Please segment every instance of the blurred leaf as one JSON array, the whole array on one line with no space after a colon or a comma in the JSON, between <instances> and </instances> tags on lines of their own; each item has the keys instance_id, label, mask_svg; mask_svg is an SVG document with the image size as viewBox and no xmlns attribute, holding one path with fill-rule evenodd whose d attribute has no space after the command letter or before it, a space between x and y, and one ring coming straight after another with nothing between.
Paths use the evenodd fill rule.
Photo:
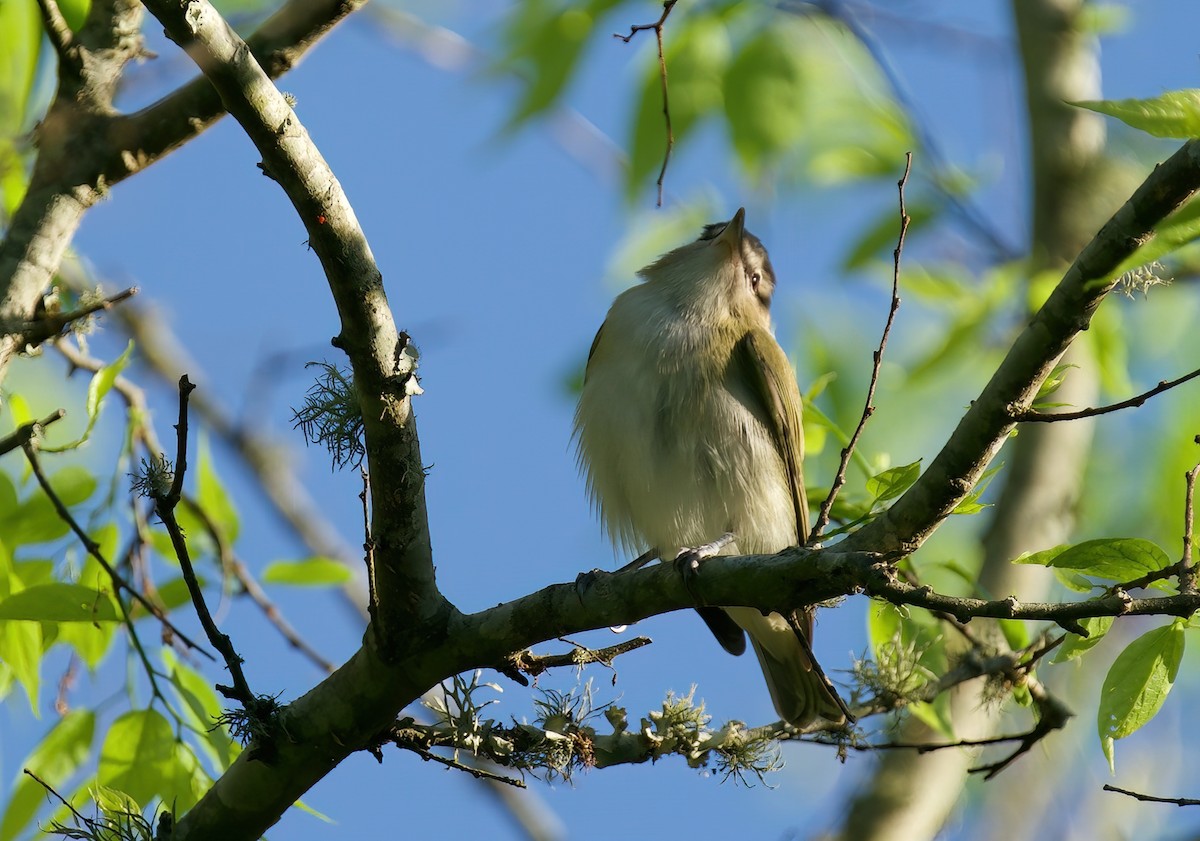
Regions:
<instances>
[{"instance_id":1,"label":"blurred leaf","mask_svg":"<svg viewBox=\"0 0 1200 841\"><path fill-rule=\"evenodd\" d=\"M204 512L220 532L226 543L231 546L235 543L239 533L240 525L236 509L229 495L216 472L211 450L206 440L201 440L197 484L197 501Z\"/></svg>"},{"instance_id":2,"label":"blurred leaf","mask_svg":"<svg viewBox=\"0 0 1200 841\"><path fill-rule=\"evenodd\" d=\"M168 784L177 776L174 735L170 723L154 709L128 711L114 721L105 736L100 756L97 777L99 783L125 793L140 803L149 804L155 796L161 796L169 805L177 792Z\"/></svg>"},{"instance_id":3,"label":"blurred leaf","mask_svg":"<svg viewBox=\"0 0 1200 841\"><path fill-rule=\"evenodd\" d=\"M10 138L24 131L28 126L26 111L37 68L42 40L42 24L35 0L6 0L0 4L0 138Z\"/></svg>"},{"instance_id":4,"label":"blurred leaf","mask_svg":"<svg viewBox=\"0 0 1200 841\"><path fill-rule=\"evenodd\" d=\"M43 649L43 637L42 626L35 622L24 622L6 621L0 623L0 661L9 668L26 693L34 717L40 717L39 693L40 689L40 668Z\"/></svg>"},{"instance_id":5,"label":"blurred leaf","mask_svg":"<svg viewBox=\"0 0 1200 841\"><path fill-rule=\"evenodd\" d=\"M725 76L723 97L727 122L734 147L744 167L756 176L766 162L796 145L804 133L809 115L806 111L806 89L809 85L806 73L803 42L808 26L799 22L789 21L777 26L765 27L747 42L741 45Z\"/></svg>"},{"instance_id":6,"label":"blurred leaf","mask_svg":"<svg viewBox=\"0 0 1200 841\"><path fill-rule=\"evenodd\" d=\"M20 621L69 622L92 622L119 621L119 617L111 600L106 594L78 584L57 582L28 587L0 601L0 620Z\"/></svg>"},{"instance_id":7,"label":"blurred leaf","mask_svg":"<svg viewBox=\"0 0 1200 841\"><path fill-rule=\"evenodd\" d=\"M1079 8L1074 24L1080 33L1091 33L1097 35L1113 35L1123 33L1128 27L1132 16L1130 8L1123 3L1089 2Z\"/></svg>"},{"instance_id":8,"label":"blurred leaf","mask_svg":"<svg viewBox=\"0 0 1200 841\"><path fill-rule=\"evenodd\" d=\"M671 125L677 151L694 126L704 117L721 109L723 101L722 81L732 53L728 32L722 19L705 14L686 18L682 26L672 27L663 49L668 69ZM633 121L630 160L627 172L627 192L631 199L644 188L651 175L660 169L664 156L667 137L663 111L661 72L655 51L652 61L648 62Z\"/></svg>"},{"instance_id":9,"label":"blurred leaf","mask_svg":"<svg viewBox=\"0 0 1200 841\"><path fill-rule=\"evenodd\" d=\"M1058 548L1020 557L1013 562L1024 564L1039 564L1117 582L1130 581L1170 566L1172 562L1161 548L1147 540L1136 538L1111 538L1086 541L1061 551ZM1161 580L1149 585L1162 589L1171 590L1172 586L1168 582Z\"/></svg>"},{"instance_id":10,"label":"blurred leaf","mask_svg":"<svg viewBox=\"0 0 1200 841\"><path fill-rule=\"evenodd\" d=\"M1080 620L1080 624L1090 633L1086 638L1072 633L1067 634L1064 640L1051 662L1058 663L1076 659L1099 643L1108 632L1114 621L1114 617L1091 617Z\"/></svg>"},{"instance_id":11,"label":"blurred leaf","mask_svg":"<svg viewBox=\"0 0 1200 841\"><path fill-rule=\"evenodd\" d=\"M1155 226L1155 235L1123 261L1109 274L1108 278L1119 277L1163 258L1200 237L1200 198L1193 197Z\"/></svg>"},{"instance_id":12,"label":"blurred leaf","mask_svg":"<svg viewBox=\"0 0 1200 841\"><path fill-rule=\"evenodd\" d=\"M841 269L845 273L864 268L876 258L890 260L898 240L900 224L897 207L890 206L862 231L854 241L842 262ZM929 202L907 201L906 205L910 221L908 236L925 225L936 216L937 210ZM910 278L906 272L903 279L906 291L911 290Z\"/></svg>"},{"instance_id":13,"label":"blurred leaf","mask_svg":"<svg viewBox=\"0 0 1200 841\"><path fill-rule=\"evenodd\" d=\"M1148 99L1131 99L1090 101L1077 101L1070 104L1116 118L1135 128L1157 137L1183 139L1200 137L1200 89L1184 89L1165 93Z\"/></svg>"},{"instance_id":14,"label":"blurred leaf","mask_svg":"<svg viewBox=\"0 0 1200 841\"><path fill-rule=\"evenodd\" d=\"M91 6L91 0L58 0L58 6L70 28L76 32L83 26Z\"/></svg>"},{"instance_id":15,"label":"blurred leaf","mask_svg":"<svg viewBox=\"0 0 1200 841\"><path fill-rule=\"evenodd\" d=\"M59 452L76 448L87 441L98 419L103 400L111 389L116 379L128 364L135 344L130 339L124 352L115 360L94 373L89 383L86 401L86 408L88 420L85 430L78 440L70 444L42 448L48 452Z\"/></svg>"},{"instance_id":16,"label":"blurred leaf","mask_svg":"<svg viewBox=\"0 0 1200 841\"><path fill-rule=\"evenodd\" d=\"M856 38L839 25L817 16L772 20L739 48L724 81L724 98L727 123L740 163L752 178L758 178L786 156L797 172L826 184L885 175L899 175L912 140L905 116L890 98L874 59Z\"/></svg>"},{"instance_id":17,"label":"blurred leaf","mask_svg":"<svg viewBox=\"0 0 1200 841\"><path fill-rule=\"evenodd\" d=\"M1184 633L1179 620L1170 625L1150 631L1131 642L1112 664L1102 687L1097 719L1099 737L1111 771L1115 773L1114 741L1130 735L1152 719L1161 707L1172 687L1184 652Z\"/></svg>"},{"instance_id":18,"label":"blurred leaf","mask_svg":"<svg viewBox=\"0 0 1200 841\"><path fill-rule=\"evenodd\" d=\"M951 741L956 738L953 727L948 693L942 693L932 702L918 702L909 704L906 708L912 715L946 739Z\"/></svg>"},{"instance_id":19,"label":"blurred leaf","mask_svg":"<svg viewBox=\"0 0 1200 841\"><path fill-rule=\"evenodd\" d=\"M353 573L345 565L333 559L317 556L298 561L277 561L270 564L262 571L261 580L265 583L310 586L328 586L341 585L353 579Z\"/></svg>"},{"instance_id":20,"label":"blurred leaf","mask_svg":"<svg viewBox=\"0 0 1200 841\"><path fill-rule=\"evenodd\" d=\"M506 26L505 39L510 46L508 53L500 63L501 68L515 72L525 80L525 86L508 127L515 127L555 105L573 77L584 48L592 34L598 18L617 4L617 0L593 0L583 3L573 4L541 0L531 0L514 6L514 12Z\"/></svg>"},{"instance_id":21,"label":"blurred leaf","mask_svg":"<svg viewBox=\"0 0 1200 841\"><path fill-rule=\"evenodd\" d=\"M172 685L183 704L183 713L189 724L202 738L201 745L209 755L216 767L221 770L227 769L241 751L241 746L232 739L226 726L217 724L217 719L225 710L212 686L211 682L177 657L170 649L164 648L161 654Z\"/></svg>"},{"instance_id":22,"label":"blurred leaf","mask_svg":"<svg viewBox=\"0 0 1200 841\"><path fill-rule=\"evenodd\" d=\"M11 546L49 542L60 538L69 532L69 526L59 515L50 500L39 486L35 486L28 497L13 509L9 509L7 513L0 512L0 537ZM58 497L69 508L80 504L90 498L97 485L96 479L86 468L79 466L69 466L52 475L48 481Z\"/></svg>"},{"instance_id":23,"label":"blurred leaf","mask_svg":"<svg viewBox=\"0 0 1200 841\"><path fill-rule=\"evenodd\" d=\"M73 710L61 719L22 762L20 767L30 769L50 786L60 789L88 757L94 734L95 714L88 710ZM47 799L45 789L27 775L21 774L15 784L0 821L0 841L10 841L23 833Z\"/></svg>"}]
</instances>

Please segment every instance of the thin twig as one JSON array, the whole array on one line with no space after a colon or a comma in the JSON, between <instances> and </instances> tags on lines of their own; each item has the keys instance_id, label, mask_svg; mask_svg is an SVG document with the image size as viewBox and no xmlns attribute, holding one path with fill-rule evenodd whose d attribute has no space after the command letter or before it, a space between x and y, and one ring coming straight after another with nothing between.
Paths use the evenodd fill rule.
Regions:
<instances>
[{"instance_id":1,"label":"thin twig","mask_svg":"<svg viewBox=\"0 0 1200 841\"><path fill-rule=\"evenodd\" d=\"M64 797L48 783L27 767L23 769L23 773L31 778L45 789L46 792L52 795L60 801L73 815L79 822L90 823L90 820L83 815Z\"/></svg>"},{"instance_id":2,"label":"thin twig","mask_svg":"<svg viewBox=\"0 0 1200 841\"><path fill-rule=\"evenodd\" d=\"M376 619L378 607L374 555L375 544L371 533L370 514L370 475L368 471L360 466L360 471L362 482L362 490L359 495L362 506L364 543L363 541L364 561L366 569L368 590L368 615L371 620Z\"/></svg>"},{"instance_id":3,"label":"thin twig","mask_svg":"<svg viewBox=\"0 0 1200 841\"><path fill-rule=\"evenodd\" d=\"M179 382L179 421L176 427L178 440L175 473L170 491L164 496L155 496L156 511L168 532L195 609L210 643L222 655L234 684L231 688L217 683L214 687L226 697L239 701L248 712L256 706L256 699L249 687L241 667L242 659L236 652L229 636L220 632L213 619L194 570L186 540L173 511L180 500L186 462L187 420L188 396L195 387L184 373Z\"/></svg>"},{"instance_id":4,"label":"thin twig","mask_svg":"<svg viewBox=\"0 0 1200 841\"><path fill-rule=\"evenodd\" d=\"M407 748L425 760L438 762L448 767L465 772L478 779L484 779L509 785L523 790L526 786L525 781L489 771L481 767L468 765L446 757L441 756L429 750L417 748Z\"/></svg>"},{"instance_id":5,"label":"thin twig","mask_svg":"<svg viewBox=\"0 0 1200 841\"><path fill-rule=\"evenodd\" d=\"M37 345L58 335L70 324L101 311L107 311L119 303L135 295L139 290L135 287L130 287L118 293L72 311L60 313L48 313L25 324L22 330L22 340L29 345Z\"/></svg>"},{"instance_id":6,"label":"thin twig","mask_svg":"<svg viewBox=\"0 0 1200 841\"><path fill-rule=\"evenodd\" d=\"M1182 554L1179 566L1179 588L1181 593L1194 593L1196 588L1196 571L1193 561L1194 499L1197 476L1200 471L1200 462L1186 473L1184 533L1182 543ZM1200 444L1200 436L1196 436L1196 441Z\"/></svg>"},{"instance_id":7,"label":"thin twig","mask_svg":"<svg viewBox=\"0 0 1200 841\"><path fill-rule=\"evenodd\" d=\"M90 538L75 519L52 487L43 470L32 443L26 442L22 447L36 479L58 514L75 534L88 552L96 560L109 576L115 590L122 590L126 592L153 615L189 648L198 652L213 660L213 656L180 631L166 616L162 609L148 600L115 569L104 556L98 544ZM118 604L124 605L118 594ZM129 625L132 631L132 624L130 620Z\"/></svg>"},{"instance_id":8,"label":"thin twig","mask_svg":"<svg viewBox=\"0 0 1200 841\"><path fill-rule=\"evenodd\" d=\"M1144 794L1137 792L1117 787L1106 783L1102 788L1105 791L1123 794L1140 801L1147 802L1175 805L1180 807L1200 805L1200 799L1180 798L1167 798Z\"/></svg>"},{"instance_id":9,"label":"thin twig","mask_svg":"<svg viewBox=\"0 0 1200 841\"><path fill-rule=\"evenodd\" d=\"M893 278L891 304L878 348L873 355L873 366L862 416L849 442L842 451L840 464L829 493L820 508L818 518L806 542L811 543L819 540L830 521L830 514L838 493L845 482L850 459L868 421L875 411L873 401L881 369L883 355L896 313L901 303L898 290L902 252L911 218L906 212L905 189L911 169L912 153L907 151L904 171L898 182L900 229L896 247L893 253Z\"/></svg>"},{"instance_id":10,"label":"thin twig","mask_svg":"<svg viewBox=\"0 0 1200 841\"><path fill-rule=\"evenodd\" d=\"M1136 396L1117 403L1101 407L1089 408L1071 412L1047 413L1032 409L1028 409L1014 413L1012 419L1016 422L1054 422L1075 420L1093 417L1132 407L1140 407L1150 398L1169 390L1200 376L1200 368L1172 381L1161 381L1153 388Z\"/></svg>"},{"instance_id":11,"label":"thin twig","mask_svg":"<svg viewBox=\"0 0 1200 841\"><path fill-rule=\"evenodd\" d=\"M674 140L669 103L667 65L665 59L663 31L665 22L678 0L666 0L663 4L663 12L657 22L651 24L631 25L629 35L614 33L614 37L628 44L638 31L653 30L656 36L662 93L663 110L666 133L666 144L663 161L657 181L657 206L662 208L663 198L663 187L666 173L673 148Z\"/></svg>"},{"instance_id":12,"label":"thin twig","mask_svg":"<svg viewBox=\"0 0 1200 841\"><path fill-rule=\"evenodd\" d=\"M552 668L571 666L577 667L593 663L600 663L611 668L616 657L650 644L652 640L646 637L637 637L602 649L591 649L573 642L575 649L569 653L553 655L538 655L527 649L509 656L508 663L515 669L535 677Z\"/></svg>"},{"instance_id":13,"label":"thin twig","mask_svg":"<svg viewBox=\"0 0 1200 841\"><path fill-rule=\"evenodd\" d=\"M201 525L216 547L222 569L227 571L239 582L246 593L289 645L305 656L315 665L330 674L337 668L332 662L324 657L299 634L249 571L246 565L233 551L226 538L207 511L195 500L185 494L182 501L199 520Z\"/></svg>"},{"instance_id":14,"label":"thin twig","mask_svg":"<svg viewBox=\"0 0 1200 841\"><path fill-rule=\"evenodd\" d=\"M1008 756L996 762L967 769L970 774L983 774L983 780L991 780L1039 742L1051 733L1064 727L1073 714L1065 705L1049 694L1042 685L1031 677L1027 677L1025 683L1038 710L1036 725L1022 738L1017 748Z\"/></svg>"},{"instance_id":15,"label":"thin twig","mask_svg":"<svg viewBox=\"0 0 1200 841\"><path fill-rule=\"evenodd\" d=\"M38 436L44 428L60 420L66 413L64 409L59 408L42 420L29 422L21 425L12 433L0 439L0 456L11 451L24 446Z\"/></svg>"}]
</instances>

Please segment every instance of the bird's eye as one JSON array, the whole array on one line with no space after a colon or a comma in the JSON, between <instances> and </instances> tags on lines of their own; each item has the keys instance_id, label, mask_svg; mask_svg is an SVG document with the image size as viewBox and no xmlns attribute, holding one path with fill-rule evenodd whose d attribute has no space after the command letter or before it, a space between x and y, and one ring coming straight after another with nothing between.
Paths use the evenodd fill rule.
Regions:
<instances>
[{"instance_id":1,"label":"bird's eye","mask_svg":"<svg viewBox=\"0 0 1200 841\"><path fill-rule=\"evenodd\" d=\"M760 283L761 279L761 275L758 271L751 274L751 282L754 289L757 289Z\"/></svg>"}]
</instances>

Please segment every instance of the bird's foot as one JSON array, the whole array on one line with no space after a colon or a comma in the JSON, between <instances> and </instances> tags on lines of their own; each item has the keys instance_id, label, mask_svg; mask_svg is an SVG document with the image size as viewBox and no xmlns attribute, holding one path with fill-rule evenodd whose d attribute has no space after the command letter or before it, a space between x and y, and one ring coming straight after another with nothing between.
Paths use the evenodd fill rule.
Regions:
<instances>
[{"instance_id":1,"label":"bird's foot","mask_svg":"<svg viewBox=\"0 0 1200 841\"><path fill-rule=\"evenodd\" d=\"M693 588L699 576L700 565L705 560L717 555L735 540L735 534L727 532L716 540L696 547L682 550L676 557L674 562L683 578L685 585L697 604L704 603Z\"/></svg>"}]
</instances>

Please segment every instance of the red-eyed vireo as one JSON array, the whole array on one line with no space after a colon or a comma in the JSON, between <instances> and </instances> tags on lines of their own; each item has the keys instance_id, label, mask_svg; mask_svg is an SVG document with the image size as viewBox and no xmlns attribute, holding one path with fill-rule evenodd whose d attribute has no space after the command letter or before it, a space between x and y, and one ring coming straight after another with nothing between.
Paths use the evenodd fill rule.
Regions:
<instances>
[{"instance_id":1,"label":"red-eyed vireo","mask_svg":"<svg viewBox=\"0 0 1200 841\"><path fill-rule=\"evenodd\" d=\"M578 452L590 493L613 540L628 549L653 548L661 559L672 560L682 551L717 542L724 554L774 553L808 538L808 509L801 467L803 452L801 399L792 367L772 332L769 309L776 278L762 241L744 229L744 210L740 209L728 223L707 226L698 240L673 250L639 272L642 283L617 296L592 346L575 421ZM701 608L700 613L726 650L742 654L748 632L777 712L785 721L801 727L819 718L842 722L844 707L809 655L814 614L807 608L787 617L750 608Z\"/></svg>"}]
</instances>

